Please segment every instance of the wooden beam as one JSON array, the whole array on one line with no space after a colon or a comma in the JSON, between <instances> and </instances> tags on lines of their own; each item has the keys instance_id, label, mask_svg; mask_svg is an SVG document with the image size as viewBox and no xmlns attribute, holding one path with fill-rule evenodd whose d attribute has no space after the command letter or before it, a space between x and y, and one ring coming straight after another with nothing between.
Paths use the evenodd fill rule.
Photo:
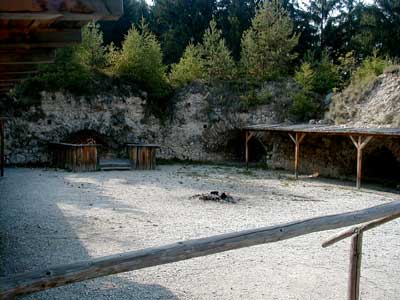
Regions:
<instances>
[{"instance_id":1,"label":"wooden beam","mask_svg":"<svg viewBox=\"0 0 400 300\"><path fill-rule=\"evenodd\" d=\"M4 120L0 120L0 165L1 163L0 172L0 176L3 177L4 175L5 159L4 155L4 151L5 145L4 147L5 139Z\"/></svg>"},{"instance_id":2,"label":"wooden beam","mask_svg":"<svg viewBox=\"0 0 400 300\"><path fill-rule=\"evenodd\" d=\"M306 134L307 133L302 133L296 132L295 134L295 138L291 133L288 133L290 138L295 144L295 178L298 179L298 172L300 161L300 145L304 138Z\"/></svg>"},{"instance_id":3,"label":"wooden beam","mask_svg":"<svg viewBox=\"0 0 400 300\"><path fill-rule=\"evenodd\" d=\"M276 242L316 232L335 229L370 221L400 212L400 201L394 202L356 211L333 215L319 217L256 229L218 235L200 239L190 240L162 246L113 255L67 265L53 267L43 270L30 272L3 278L0 282L0 300L19 295L28 294L72 283L109 275L151 267L184 260L257 245Z\"/></svg>"},{"instance_id":4,"label":"wooden beam","mask_svg":"<svg viewBox=\"0 0 400 300\"><path fill-rule=\"evenodd\" d=\"M55 54L54 49L34 49L27 51L0 51L0 64L4 65L23 64L35 64L50 63L54 62Z\"/></svg>"},{"instance_id":5,"label":"wooden beam","mask_svg":"<svg viewBox=\"0 0 400 300\"><path fill-rule=\"evenodd\" d=\"M350 258L349 276L348 291L348 300L359 300L360 286L361 261L362 255L362 243L363 233L359 233L352 237L351 243Z\"/></svg>"},{"instance_id":6,"label":"wooden beam","mask_svg":"<svg viewBox=\"0 0 400 300\"><path fill-rule=\"evenodd\" d=\"M8 65L1 65L0 63L0 73L5 73L24 72L37 72L38 70L38 65L36 64L26 64Z\"/></svg>"},{"instance_id":7,"label":"wooden beam","mask_svg":"<svg viewBox=\"0 0 400 300\"><path fill-rule=\"evenodd\" d=\"M32 30L24 28L14 28L12 29L0 29L0 49L10 49L21 48L25 49L38 48L55 48L64 47L73 44L81 43L81 32L80 28L76 29L67 29L47 28Z\"/></svg>"},{"instance_id":8,"label":"wooden beam","mask_svg":"<svg viewBox=\"0 0 400 300\"><path fill-rule=\"evenodd\" d=\"M400 217L400 214L395 214L364 224L360 226L354 227L341 232L328 239L324 242L322 243L322 247L325 248L334 244L346 238L358 233L358 232L362 232L362 233L368 230L370 230L386 223L394 220Z\"/></svg>"},{"instance_id":9,"label":"wooden beam","mask_svg":"<svg viewBox=\"0 0 400 300\"><path fill-rule=\"evenodd\" d=\"M359 190L361 188L362 168L362 151L368 143L372 140L373 136L366 136L364 140L363 141L363 136L359 135L357 138L350 135L350 138L357 150L357 179L356 186Z\"/></svg>"},{"instance_id":10,"label":"wooden beam","mask_svg":"<svg viewBox=\"0 0 400 300\"><path fill-rule=\"evenodd\" d=\"M254 133L249 131L246 131L245 136L245 154L246 168L248 168L249 158L249 154L248 143L250 140L254 135Z\"/></svg>"}]
</instances>

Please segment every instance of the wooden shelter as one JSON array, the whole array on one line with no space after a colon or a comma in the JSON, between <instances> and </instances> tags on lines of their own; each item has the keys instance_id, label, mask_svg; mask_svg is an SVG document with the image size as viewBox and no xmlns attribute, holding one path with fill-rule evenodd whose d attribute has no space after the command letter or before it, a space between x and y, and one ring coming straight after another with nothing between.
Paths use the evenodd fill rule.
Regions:
<instances>
[{"instance_id":1,"label":"wooden shelter","mask_svg":"<svg viewBox=\"0 0 400 300\"><path fill-rule=\"evenodd\" d=\"M357 150L357 188L361 188L362 168L362 158L363 150L373 138L392 137L400 138L400 128L377 128L355 127L348 126L322 125L303 124L293 125L286 125L280 124L274 125L263 124L259 125L248 126L243 128L246 134L245 143L245 154L246 164L248 164L249 153L248 146L249 140L253 137L255 132L286 132L295 145L295 163L294 167L296 179L298 176L298 172L300 161L300 145L307 135L333 135L348 136L351 140Z\"/></svg>"},{"instance_id":2,"label":"wooden shelter","mask_svg":"<svg viewBox=\"0 0 400 300\"><path fill-rule=\"evenodd\" d=\"M123 13L122 0L10 0L8 1L0 1L0 94L7 92L18 82L36 73L38 64L53 62L55 57L55 49L81 42L81 27L91 20L117 20Z\"/></svg>"}]
</instances>

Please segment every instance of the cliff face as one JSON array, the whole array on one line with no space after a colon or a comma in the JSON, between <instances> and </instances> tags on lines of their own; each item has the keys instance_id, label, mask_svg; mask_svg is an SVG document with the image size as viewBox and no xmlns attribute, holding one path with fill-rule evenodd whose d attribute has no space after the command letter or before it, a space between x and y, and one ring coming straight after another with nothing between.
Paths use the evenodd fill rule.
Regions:
<instances>
[{"instance_id":1,"label":"cliff face","mask_svg":"<svg viewBox=\"0 0 400 300\"><path fill-rule=\"evenodd\" d=\"M210 88L201 83L195 83L176 94L173 113L162 122L157 118L146 113L146 103L145 96L100 95L89 97L79 97L63 93L42 93L40 101L27 109L16 111L15 116L7 127L6 138L6 154L7 162L13 164L25 164L46 163L50 160L48 146L49 142L63 142L73 140L83 136L91 135L97 142L102 141L113 156L124 156L124 143L156 143L162 145L157 157L168 159L175 159L205 161L218 161L232 159L238 149L228 149L230 137L237 138L239 130L243 124L269 123L273 122L273 116L271 108L267 105L245 110L233 103L218 103L217 97L211 96L212 92Z\"/></svg>"},{"instance_id":2,"label":"cliff face","mask_svg":"<svg viewBox=\"0 0 400 300\"><path fill-rule=\"evenodd\" d=\"M351 85L342 92L333 97L330 109L327 114L327 118L331 119L338 124L349 124L357 126L373 126L400 127L400 67L390 69L371 82L363 86L357 86Z\"/></svg>"}]
</instances>

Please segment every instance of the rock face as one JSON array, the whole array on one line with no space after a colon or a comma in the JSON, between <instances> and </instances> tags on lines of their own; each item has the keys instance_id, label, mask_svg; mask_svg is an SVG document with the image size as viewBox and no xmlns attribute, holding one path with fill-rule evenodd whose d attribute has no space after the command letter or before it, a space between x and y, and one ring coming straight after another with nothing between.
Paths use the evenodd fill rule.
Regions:
<instances>
[{"instance_id":1,"label":"rock face","mask_svg":"<svg viewBox=\"0 0 400 300\"><path fill-rule=\"evenodd\" d=\"M339 124L351 124L357 126L377 126L400 127L400 67L395 67L381 75L371 82L363 86L356 86L351 85L342 92L334 96L327 117Z\"/></svg>"},{"instance_id":2,"label":"rock face","mask_svg":"<svg viewBox=\"0 0 400 300\"><path fill-rule=\"evenodd\" d=\"M40 103L25 110L17 111L11 123L6 126L6 154L7 162L13 164L45 164L50 161L48 143L71 141L85 135L89 136L104 145L99 153L103 156L124 157L126 154L125 143L155 143L161 146L157 154L158 158L200 161L222 161L243 160L244 144L244 136L240 128L245 125L258 124L272 124L283 121L279 112L284 111L289 99L283 95L276 95L273 91L286 90L280 86L266 86L275 102L251 107L243 107L242 100L229 95L221 96L221 91L216 91L204 84L198 82L187 87L175 96L173 114L162 121L146 112L146 95L130 96L101 95L90 97L78 97L64 93L42 93ZM353 177L356 170L356 150L348 137L307 136L301 146L300 156L301 160L300 172L304 174L318 173L323 176L338 177ZM398 75L391 73L379 78L376 88L370 91L366 100L357 104L360 108L354 120L354 124L384 124L388 120L396 120L400 114L399 88L400 80ZM268 167L289 170L293 170L294 146L287 134L269 134L259 133L250 142L250 161L266 162ZM395 180L400 179L400 145L396 139L373 139L364 150L364 172L366 176L373 177L387 176ZM378 102L380 98L385 107Z\"/></svg>"},{"instance_id":3,"label":"rock face","mask_svg":"<svg viewBox=\"0 0 400 300\"><path fill-rule=\"evenodd\" d=\"M214 105L209 97L210 91L206 86L200 83L196 83L184 90L176 96L174 112L169 120L162 122L152 115L148 115L145 110L146 102L145 97L128 96L101 95L90 97L78 97L63 93L42 93L40 104L31 107L27 110L18 112L11 122L7 127L6 137L7 141L6 150L7 162L11 164L41 164L50 162L48 147L49 142L61 142L70 141L75 135L92 134L94 139L105 144L107 151L119 156L124 155L124 144L140 142L145 143L156 143L162 145L157 157L168 159L173 159L203 161L219 161L232 159L233 151L221 151L228 143L230 131L234 132L233 136L238 135L238 130L243 124L272 123L271 108L267 105L245 111L227 106Z\"/></svg>"}]
</instances>

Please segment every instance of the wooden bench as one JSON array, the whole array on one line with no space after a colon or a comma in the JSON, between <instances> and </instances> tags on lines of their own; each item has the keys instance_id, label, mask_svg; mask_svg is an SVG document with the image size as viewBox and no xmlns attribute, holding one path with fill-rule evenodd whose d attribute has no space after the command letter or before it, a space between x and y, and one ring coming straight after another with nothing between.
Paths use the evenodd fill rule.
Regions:
<instances>
[{"instance_id":1,"label":"wooden bench","mask_svg":"<svg viewBox=\"0 0 400 300\"><path fill-rule=\"evenodd\" d=\"M156 167L156 150L161 146L154 144L130 143L132 144L126 144L129 159L130 159L133 169L144 170L154 170Z\"/></svg>"}]
</instances>

